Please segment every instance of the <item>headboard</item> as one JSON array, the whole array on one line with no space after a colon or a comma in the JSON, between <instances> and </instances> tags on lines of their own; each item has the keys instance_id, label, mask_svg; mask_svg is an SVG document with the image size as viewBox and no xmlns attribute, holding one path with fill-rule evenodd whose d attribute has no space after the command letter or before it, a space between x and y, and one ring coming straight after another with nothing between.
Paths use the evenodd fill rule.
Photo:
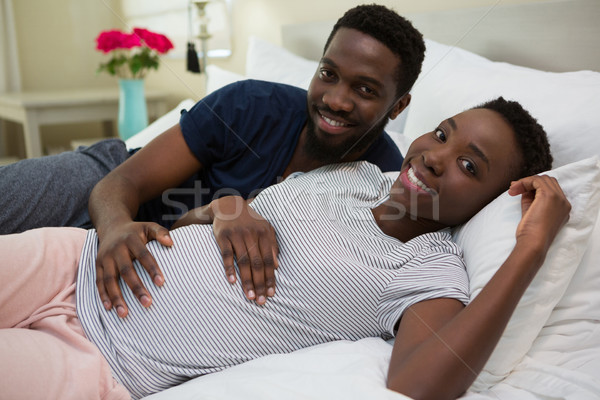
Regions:
<instances>
[{"instance_id":1,"label":"headboard","mask_svg":"<svg viewBox=\"0 0 600 400\"><path fill-rule=\"evenodd\" d=\"M501 61L547 71L559 72L581 70L600 71L600 0L551 0L549 1L512 5L500 5L423 13L403 14L428 38L438 42L463 48L495 61ZM335 21L322 21L309 23L286 25L282 27L282 45L297 54L317 61L321 56L325 42ZM402 14L402 10L395 10Z\"/></svg>"}]
</instances>

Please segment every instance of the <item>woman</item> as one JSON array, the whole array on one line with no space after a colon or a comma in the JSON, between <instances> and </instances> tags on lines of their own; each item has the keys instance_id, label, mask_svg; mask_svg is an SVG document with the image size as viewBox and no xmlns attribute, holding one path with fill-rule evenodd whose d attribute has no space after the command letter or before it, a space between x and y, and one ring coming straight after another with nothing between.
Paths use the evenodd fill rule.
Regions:
<instances>
[{"instance_id":1,"label":"woman","mask_svg":"<svg viewBox=\"0 0 600 400\"><path fill-rule=\"evenodd\" d=\"M529 176L550 168L551 160L544 131L518 104L500 98L443 121L438 128L412 142L397 180L384 174L368 163L337 164L296 176L263 191L250 205L251 213L263 216L277 233L279 252L276 293L255 303L222 276L223 260L210 225L192 225L171 231L172 247L150 242L147 249L161 266L166 279L163 286L152 285L153 277L140 272L141 283L147 287L154 301L148 309L136 300L133 291L122 282L120 289L131 308L127 318L120 318L116 311L107 311L96 291L96 232L62 228L36 230L0 238L0 255L15 263L1 272L3 282L12 282L10 292L3 290L0 296L1 328L30 328L0 330L0 374L14 383L9 390L49 398L138 398L198 376L220 370L263 355L283 352L338 339L358 339L369 336L396 337L388 378L388 387L415 398L454 398L464 392L488 359L521 295L541 265L553 238L567 219L570 206L555 180L546 176ZM468 307L468 282L460 252L445 228L464 222L510 186L511 195L522 194L523 217L512 254L480 294ZM227 219L235 198L224 198L196 211L180 223ZM244 245L250 255L255 245L263 255L272 251L269 242L254 244L248 241ZM69 378L55 381L55 373Z\"/></svg>"}]
</instances>

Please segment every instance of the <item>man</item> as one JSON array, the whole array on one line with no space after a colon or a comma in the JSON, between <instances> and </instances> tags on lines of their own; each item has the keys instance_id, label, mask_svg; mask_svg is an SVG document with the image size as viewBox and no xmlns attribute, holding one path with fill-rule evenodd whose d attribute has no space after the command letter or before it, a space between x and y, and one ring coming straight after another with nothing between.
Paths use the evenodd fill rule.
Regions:
<instances>
[{"instance_id":1,"label":"man","mask_svg":"<svg viewBox=\"0 0 600 400\"><path fill-rule=\"evenodd\" d=\"M255 195L258 190L273 184L295 171L306 171L334 162L368 160L386 171L400 169L402 157L390 138L382 132L388 118L394 119L410 102L409 91L418 76L424 55L424 45L421 34L405 19L383 6L371 5L352 8L338 21L326 43L323 57L307 93L289 86L253 81L242 82L225 88L204 99L188 112L183 113L180 122L129 158L112 143L111 153L118 153L98 175L104 174L123 159L127 159L98 183L89 199L90 218L99 233L98 276L100 293L107 307L117 306L123 316L127 313L117 282L121 274L146 306L151 299L132 268L132 259L139 259L159 286L164 280L156 262L146 251L145 244L154 239L167 246L172 245L167 230L156 222L169 227L180 214L224 194L239 194L246 198ZM44 198L47 188L34 199L17 202L39 205L32 210L34 222L10 230L14 232L41 226L57 225L90 226L84 211L68 222L44 221L37 212L46 214L55 209L59 215L70 214L62 206L73 199L71 185L67 184L64 201ZM98 179L94 177L87 182L74 181L81 186L75 191L81 195L89 192ZM106 159L93 147L86 156L95 167ZM20 209L2 220L15 221L26 214ZM256 288L261 295L275 284L272 280ZM236 255L242 267L249 264L248 256ZM37 170L47 170L40 159ZM78 206L85 206L85 200L75 199ZM7 206L0 212L7 213L15 208ZM85 164L75 168L88 172ZM247 293L253 285L246 280ZM170 188L180 188L174 192L164 193ZM183 191L192 196L179 196Z\"/></svg>"}]
</instances>

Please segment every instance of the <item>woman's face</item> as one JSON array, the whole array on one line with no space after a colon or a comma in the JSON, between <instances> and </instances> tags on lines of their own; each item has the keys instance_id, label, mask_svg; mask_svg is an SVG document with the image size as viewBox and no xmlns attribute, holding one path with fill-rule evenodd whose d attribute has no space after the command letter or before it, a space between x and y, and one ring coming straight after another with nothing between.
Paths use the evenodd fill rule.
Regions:
<instances>
[{"instance_id":1,"label":"woman's face","mask_svg":"<svg viewBox=\"0 0 600 400\"><path fill-rule=\"evenodd\" d=\"M516 143L515 134L512 129L499 113L487 109L475 109L466 111L444 121L433 131L418 138L412 143L405 157L400 176L393 186L390 199L400 204L412 218L434 221L444 226L452 226L465 222L487 204L509 187L511 180L516 179L515 172L519 170L522 163L522 157Z\"/></svg>"}]
</instances>

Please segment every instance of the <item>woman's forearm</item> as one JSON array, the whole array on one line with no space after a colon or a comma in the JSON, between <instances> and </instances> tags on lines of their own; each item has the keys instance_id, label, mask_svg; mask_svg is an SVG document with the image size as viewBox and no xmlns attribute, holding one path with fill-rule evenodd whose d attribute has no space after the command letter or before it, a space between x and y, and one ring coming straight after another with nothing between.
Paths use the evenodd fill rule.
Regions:
<instances>
[{"instance_id":1,"label":"woman's forearm","mask_svg":"<svg viewBox=\"0 0 600 400\"><path fill-rule=\"evenodd\" d=\"M407 355L396 354L391 363L388 378L388 387L417 399L455 399L467 389L482 369L492 353L520 299L543 262L544 255L519 244L490 281L470 304L459 312L447 323Z\"/></svg>"}]
</instances>

